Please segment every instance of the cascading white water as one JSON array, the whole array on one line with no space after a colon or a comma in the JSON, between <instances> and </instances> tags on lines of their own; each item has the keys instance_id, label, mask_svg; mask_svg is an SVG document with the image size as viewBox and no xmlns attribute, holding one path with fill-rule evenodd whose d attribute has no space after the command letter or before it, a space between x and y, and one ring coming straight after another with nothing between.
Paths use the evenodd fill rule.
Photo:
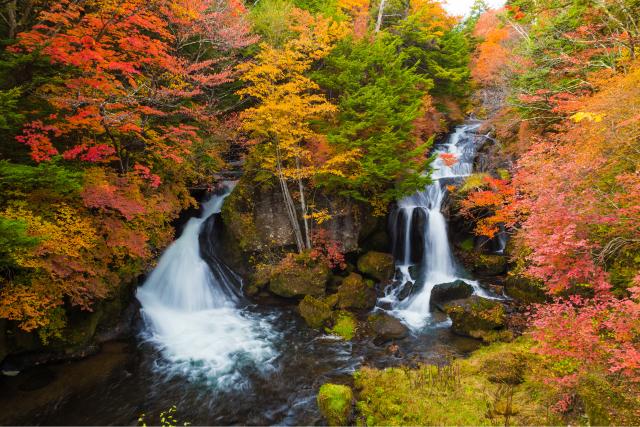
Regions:
<instances>
[{"instance_id":1,"label":"cascading white water","mask_svg":"<svg viewBox=\"0 0 640 427\"><path fill-rule=\"evenodd\" d=\"M475 153L475 131L479 125L472 124L458 127L445 144L435 148L436 158L433 164L432 183L426 189L400 201L393 226L395 230L402 229L404 236L398 241L402 241L402 247L395 250L403 255L397 262L397 281L401 286L391 288L381 302L391 305L390 312L401 319L413 329L423 328L427 323L430 316L430 305L431 291L435 285L462 280L472 285L478 293L483 293L476 282L460 276L460 272L450 247L446 220L441 211L446 195L446 183L471 175ZM425 218L422 242L423 252L420 260L413 263L411 237L414 232L416 211ZM400 296L405 286L413 287L417 282L423 287L416 293L403 300ZM444 153L450 154L456 163L450 166L440 155ZM413 278L411 273L414 268L418 271ZM405 227L399 226L401 221Z\"/></svg>"},{"instance_id":2,"label":"cascading white water","mask_svg":"<svg viewBox=\"0 0 640 427\"><path fill-rule=\"evenodd\" d=\"M223 194L214 196L202 206L203 216L189 219L182 234L163 254L158 264L144 284L137 292L137 297L141 304L143 317L147 326L147 339L159 348L165 360L158 363L158 367L170 374L181 374L192 378L205 379L219 385L230 386L243 384L239 370L245 365L254 365L257 369L269 370L269 362L277 355L270 343L271 331L269 325L238 308L231 277L224 274L214 275L200 253L199 236L203 224L210 216L220 212L225 198L230 192L227 187Z\"/></svg>"}]
</instances>

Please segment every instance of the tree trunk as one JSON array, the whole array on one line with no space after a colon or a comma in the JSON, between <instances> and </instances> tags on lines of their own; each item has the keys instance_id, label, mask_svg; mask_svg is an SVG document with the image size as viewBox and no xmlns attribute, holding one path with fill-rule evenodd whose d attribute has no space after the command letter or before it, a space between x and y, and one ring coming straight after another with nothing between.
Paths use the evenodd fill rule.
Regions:
<instances>
[{"instance_id":1,"label":"tree trunk","mask_svg":"<svg viewBox=\"0 0 640 427\"><path fill-rule=\"evenodd\" d=\"M386 6L386 0L381 0L380 3L379 8L378 15L375 28L375 32L378 33L381 29L383 22L384 15L384 11Z\"/></svg>"},{"instance_id":2,"label":"tree trunk","mask_svg":"<svg viewBox=\"0 0 640 427\"><path fill-rule=\"evenodd\" d=\"M305 243L307 249L311 249L311 244L309 223L307 215L308 215L308 209L306 203L303 181L299 176L298 178L298 183L300 195L300 202L301 210L303 218L304 232ZM299 158L296 158L296 166L300 171L300 162Z\"/></svg>"},{"instance_id":3,"label":"tree trunk","mask_svg":"<svg viewBox=\"0 0 640 427\"><path fill-rule=\"evenodd\" d=\"M295 238L297 248L299 253L303 252L305 248L301 230L296 211L295 206L288 187L286 178L282 172L282 166L279 146L276 141L276 156L278 177L282 192L285 205Z\"/></svg>"}]
</instances>

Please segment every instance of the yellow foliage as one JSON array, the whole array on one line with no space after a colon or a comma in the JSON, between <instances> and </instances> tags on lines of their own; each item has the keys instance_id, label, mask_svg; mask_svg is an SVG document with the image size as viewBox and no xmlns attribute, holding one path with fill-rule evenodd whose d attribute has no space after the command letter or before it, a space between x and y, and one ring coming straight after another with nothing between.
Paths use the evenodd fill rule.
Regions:
<instances>
[{"instance_id":1,"label":"yellow foliage","mask_svg":"<svg viewBox=\"0 0 640 427\"><path fill-rule=\"evenodd\" d=\"M299 36L287 42L283 48L276 48L266 44L261 44L261 52L256 56L255 61L243 64L238 67L247 86L238 92L242 96L248 96L258 100L258 105L242 112L242 128L260 142L269 145L269 150L261 156L261 163L265 169L273 171L277 169L287 178L294 179L308 178L318 172L312 161L312 154L306 143L319 138L309 123L315 119L326 118L337 112L337 107L330 103L319 91L318 85L305 75L313 63L329 54L337 41L344 37L348 32L346 25L320 16L316 17L305 11L293 9L290 19L290 28ZM326 172L336 172L339 165L348 163L348 158L344 156L327 163Z\"/></svg>"}]
</instances>

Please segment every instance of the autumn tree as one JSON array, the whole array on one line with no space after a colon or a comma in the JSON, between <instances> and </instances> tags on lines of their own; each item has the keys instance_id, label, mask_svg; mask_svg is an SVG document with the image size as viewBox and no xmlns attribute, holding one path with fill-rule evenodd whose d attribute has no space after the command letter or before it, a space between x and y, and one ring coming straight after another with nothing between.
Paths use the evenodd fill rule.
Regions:
<instances>
[{"instance_id":1,"label":"autumn tree","mask_svg":"<svg viewBox=\"0 0 640 427\"><path fill-rule=\"evenodd\" d=\"M241 116L243 129L255 139L256 145L253 152L260 153L260 162L265 169L273 172L279 182L299 252L311 248L311 232L309 222L310 215L305 194L305 181L321 173L342 174L339 170L339 164L349 161L349 156L356 156L355 151L331 158L319 166L313 163L311 145L322 137L313 128L311 122L315 120L326 119L338 110L319 91L319 86L306 75L314 62L326 57L334 47L336 42L346 34L346 26L320 16L315 17L303 10L293 9L289 19L289 28L297 35L279 48L263 44L254 61L241 65L239 69L246 86L238 93L256 100L256 105L244 111ZM297 184L299 210L294 202L289 186L290 181Z\"/></svg>"},{"instance_id":2,"label":"autumn tree","mask_svg":"<svg viewBox=\"0 0 640 427\"><path fill-rule=\"evenodd\" d=\"M18 6L15 17L31 14L36 25L24 25L0 56L0 72L8 76L0 89L0 131L7 138L0 151L1 155L12 160L0 163L0 240L7 243L0 255L0 317L16 321L25 331L38 330L43 340L58 335L65 324L65 307L92 310L97 302L115 292L119 286L132 283L173 236L171 221L193 201L187 187L202 181L223 164L220 154L233 132L233 117L220 117L222 89L234 79L234 67L241 50L257 41L250 33L244 7L237 1L131 1L108 2L90 1L48 2L44 8L39 2L5 2L1 7ZM26 146L30 159L23 155Z\"/></svg>"}]
</instances>

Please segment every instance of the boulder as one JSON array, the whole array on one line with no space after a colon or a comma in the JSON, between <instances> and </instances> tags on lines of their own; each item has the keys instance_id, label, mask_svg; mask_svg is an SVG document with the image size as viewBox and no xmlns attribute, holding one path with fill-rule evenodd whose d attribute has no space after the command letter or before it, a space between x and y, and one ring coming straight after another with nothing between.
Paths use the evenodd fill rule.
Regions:
<instances>
[{"instance_id":1,"label":"boulder","mask_svg":"<svg viewBox=\"0 0 640 427\"><path fill-rule=\"evenodd\" d=\"M510 273L505 280L505 293L510 297L522 303L528 304L537 303L543 303L547 301L549 297L546 293L542 284L528 278L515 274Z\"/></svg>"},{"instance_id":2,"label":"boulder","mask_svg":"<svg viewBox=\"0 0 640 427\"><path fill-rule=\"evenodd\" d=\"M357 320L353 314L347 311L340 311L333 315L334 320L334 324L332 328L326 328L327 332L340 337L347 341L351 340L356 335L358 323Z\"/></svg>"},{"instance_id":3,"label":"boulder","mask_svg":"<svg viewBox=\"0 0 640 427\"><path fill-rule=\"evenodd\" d=\"M316 297L320 297L324 296L327 283L330 277L330 269L325 265L321 263L310 266L303 263L294 263L293 265L289 265L285 268L278 268L271 274L269 285L269 289L272 293L282 297L290 298L293 297L302 297L308 295Z\"/></svg>"},{"instance_id":4,"label":"boulder","mask_svg":"<svg viewBox=\"0 0 640 427\"><path fill-rule=\"evenodd\" d=\"M444 306L444 311L448 314L452 321L452 328L453 332L459 335L477 338L481 338L483 334L503 328L505 325L506 318L504 306L499 302L475 296L465 299L452 301Z\"/></svg>"},{"instance_id":5,"label":"boulder","mask_svg":"<svg viewBox=\"0 0 640 427\"><path fill-rule=\"evenodd\" d=\"M308 295L299 303L298 307L300 314L311 328L321 328L325 323L331 319L332 315L331 307L325 302Z\"/></svg>"},{"instance_id":6,"label":"boulder","mask_svg":"<svg viewBox=\"0 0 640 427\"><path fill-rule=\"evenodd\" d=\"M387 282L392 279L395 271L395 261L393 255L379 252L372 251L365 254L358 259L357 264L358 270L365 275L377 280L379 282Z\"/></svg>"},{"instance_id":7,"label":"boulder","mask_svg":"<svg viewBox=\"0 0 640 427\"><path fill-rule=\"evenodd\" d=\"M493 277L502 275L506 273L508 264L507 259L504 255L484 254L474 250L469 251L461 249L457 251L458 257L465 267L476 275L483 277Z\"/></svg>"},{"instance_id":8,"label":"boulder","mask_svg":"<svg viewBox=\"0 0 640 427\"><path fill-rule=\"evenodd\" d=\"M376 302L376 293L367 283L362 276L356 273L352 273L344 279L338 290L338 307L342 309L370 309L374 307Z\"/></svg>"},{"instance_id":9,"label":"boulder","mask_svg":"<svg viewBox=\"0 0 640 427\"><path fill-rule=\"evenodd\" d=\"M454 282L441 284L434 286L431 292L430 303L431 307L451 301L470 297L473 293L473 287L462 280L458 280Z\"/></svg>"},{"instance_id":10,"label":"boulder","mask_svg":"<svg viewBox=\"0 0 640 427\"><path fill-rule=\"evenodd\" d=\"M379 313L370 316L368 320L372 331L375 335L374 341L378 346L390 341L399 340L408 337L408 328L397 319L387 314Z\"/></svg>"},{"instance_id":11,"label":"boulder","mask_svg":"<svg viewBox=\"0 0 640 427\"><path fill-rule=\"evenodd\" d=\"M344 385L328 384L321 385L317 398L317 403L320 411L327 421L329 426L341 426L348 425L352 414L353 392L350 387Z\"/></svg>"},{"instance_id":12,"label":"boulder","mask_svg":"<svg viewBox=\"0 0 640 427\"><path fill-rule=\"evenodd\" d=\"M398 295L398 299L402 301L404 300L410 296L414 289L415 284L411 282L407 281L402 287Z\"/></svg>"}]
</instances>

